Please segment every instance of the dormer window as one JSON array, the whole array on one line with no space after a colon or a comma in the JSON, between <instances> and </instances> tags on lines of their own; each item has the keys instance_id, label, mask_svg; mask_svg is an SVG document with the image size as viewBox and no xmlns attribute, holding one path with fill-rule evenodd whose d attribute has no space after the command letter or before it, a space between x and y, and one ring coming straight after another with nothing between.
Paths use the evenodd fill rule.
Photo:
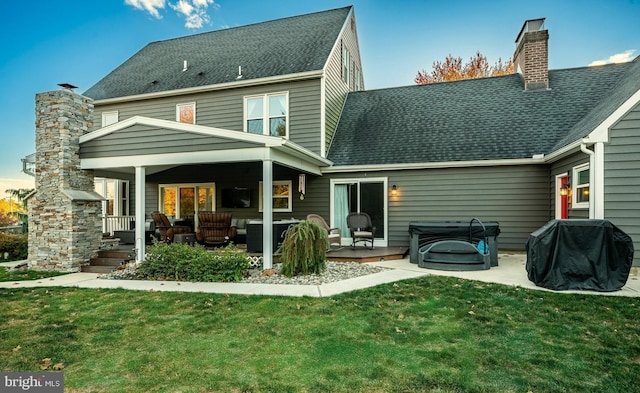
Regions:
<instances>
[{"instance_id":1,"label":"dormer window","mask_svg":"<svg viewBox=\"0 0 640 393\"><path fill-rule=\"evenodd\" d=\"M253 96L244 97L245 115L244 131L247 132L257 134L283 137L288 138L288 93L276 93Z\"/></svg>"}]
</instances>

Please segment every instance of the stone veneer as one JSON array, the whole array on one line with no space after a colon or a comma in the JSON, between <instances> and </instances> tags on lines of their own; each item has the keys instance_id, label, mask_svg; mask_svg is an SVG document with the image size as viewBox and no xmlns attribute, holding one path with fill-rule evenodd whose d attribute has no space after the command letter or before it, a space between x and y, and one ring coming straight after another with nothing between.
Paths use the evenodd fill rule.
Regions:
<instances>
[{"instance_id":1,"label":"stone veneer","mask_svg":"<svg viewBox=\"0 0 640 393\"><path fill-rule=\"evenodd\" d=\"M60 90L36 94L36 191L28 199L29 220L28 247L28 258L29 268L36 270L71 272L77 272L96 254L101 245L102 230L101 211L103 198L94 191L93 172L80 169L79 144L79 137L87 132L92 127L93 117L93 107L92 100L68 90Z\"/></svg>"}]
</instances>

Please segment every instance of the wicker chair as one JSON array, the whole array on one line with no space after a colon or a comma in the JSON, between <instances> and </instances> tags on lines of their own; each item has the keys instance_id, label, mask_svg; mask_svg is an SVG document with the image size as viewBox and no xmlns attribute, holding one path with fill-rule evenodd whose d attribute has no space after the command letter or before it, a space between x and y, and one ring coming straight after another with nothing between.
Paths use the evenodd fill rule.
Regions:
<instances>
[{"instance_id":1,"label":"wicker chair","mask_svg":"<svg viewBox=\"0 0 640 393\"><path fill-rule=\"evenodd\" d=\"M307 214L307 220L315 223L319 225L327 234L329 242L329 246L334 245L340 246L341 244L342 233L340 228L331 228L327 223L322 216L315 214Z\"/></svg>"},{"instance_id":2,"label":"wicker chair","mask_svg":"<svg viewBox=\"0 0 640 393\"><path fill-rule=\"evenodd\" d=\"M232 217L231 213L219 213L208 211L202 211L198 213L198 229L196 233L196 240L200 243L210 247L218 247L225 246L235 240L237 228L232 226L231 225Z\"/></svg>"},{"instance_id":3,"label":"wicker chair","mask_svg":"<svg viewBox=\"0 0 640 393\"><path fill-rule=\"evenodd\" d=\"M370 216L366 213L363 212L359 213L350 213L347 217L347 224L351 233L352 241L351 248L355 248L356 242L364 242L365 247L367 246L367 242L370 242L370 249L374 248L373 244L374 242L375 230L376 228L372 226L372 222Z\"/></svg>"},{"instance_id":4,"label":"wicker chair","mask_svg":"<svg viewBox=\"0 0 640 393\"><path fill-rule=\"evenodd\" d=\"M155 211L151 213L157 233L160 235L160 240L164 242L173 242L173 238L174 234L183 233L189 233L193 231L190 227L181 225L172 225L169 220L165 214L158 211Z\"/></svg>"}]
</instances>

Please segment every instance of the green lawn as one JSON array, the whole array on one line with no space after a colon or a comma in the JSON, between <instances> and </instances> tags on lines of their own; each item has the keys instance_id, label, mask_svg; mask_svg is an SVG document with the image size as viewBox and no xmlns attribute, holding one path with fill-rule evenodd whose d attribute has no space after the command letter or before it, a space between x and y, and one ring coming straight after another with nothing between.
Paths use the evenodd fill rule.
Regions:
<instances>
[{"instance_id":1,"label":"green lawn","mask_svg":"<svg viewBox=\"0 0 640 393\"><path fill-rule=\"evenodd\" d=\"M53 277L63 275L68 273L52 272L42 272L31 270L17 270L15 271L9 268L0 265L0 282L13 281L32 280Z\"/></svg>"},{"instance_id":2,"label":"green lawn","mask_svg":"<svg viewBox=\"0 0 640 393\"><path fill-rule=\"evenodd\" d=\"M490 392L640 392L640 299L542 292L444 277L431 276L362 290L329 298L298 298L55 288L0 290L0 371L37 371L43 358L65 369L65 392Z\"/></svg>"}]
</instances>

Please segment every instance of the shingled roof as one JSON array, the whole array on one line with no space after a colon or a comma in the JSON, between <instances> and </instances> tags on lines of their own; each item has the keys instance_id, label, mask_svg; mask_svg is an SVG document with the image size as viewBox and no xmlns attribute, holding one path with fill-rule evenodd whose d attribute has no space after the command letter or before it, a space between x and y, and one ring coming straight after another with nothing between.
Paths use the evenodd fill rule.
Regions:
<instances>
[{"instance_id":1,"label":"shingled roof","mask_svg":"<svg viewBox=\"0 0 640 393\"><path fill-rule=\"evenodd\" d=\"M342 8L216 31L150 43L85 92L84 95L97 100L233 82L237 80L238 66L242 67L242 80L247 80L322 70L352 7ZM184 61L187 61L188 69L183 71Z\"/></svg>"},{"instance_id":2,"label":"shingled roof","mask_svg":"<svg viewBox=\"0 0 640 393\"><path fill-rule=\"evenodd\" d=\"M574 130L574 126L589 116L598 105L614 93L613 87L617 86L634 63L549 71L550 90L524 91L522 77L518 74L480 79L349 93L327 158L337 165L375 165L531 158L538 154L548 154ZM608 111L603 109L596 117L601 117Z\"/></svg>"}]
</instances>

